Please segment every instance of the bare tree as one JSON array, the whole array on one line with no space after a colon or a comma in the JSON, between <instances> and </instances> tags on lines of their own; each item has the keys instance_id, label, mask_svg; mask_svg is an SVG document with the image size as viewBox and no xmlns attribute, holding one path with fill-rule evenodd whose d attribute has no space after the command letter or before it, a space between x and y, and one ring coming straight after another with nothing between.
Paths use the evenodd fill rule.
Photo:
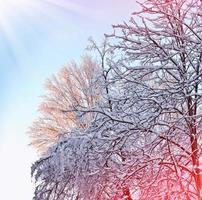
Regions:
<instances>
[{"instance_id":1,"label":"bare tree","mask_svg":"<svg viewBox=\"0 0 202 200\"><path fill-rule=\"evenodd\" d=\"M129 23L126 23L114 26L115 32L112 37L115 39L112 45L122 56L122 60L112 68L116 74L116 80L125 87L124 94L121 99L122 103L122 112L135 107L131 113L134 119L132 122L141 133L139 136L145 135L142 151L144 152L140 163L144 160L144 165L142 166L149 177L142 177L139 186L141 192L140 199L202 199L202 190L200 162L201 150L200 146L201 142L201 91L202 87L201 82L202 71L201 60L202 56L201 51L202 38L201 9L201 2L197 0L187 1L182 0L168 1L152 0L139 5L143 8L140 12L134 13Z\"/></svg>"},{"instance_id":2,"label":"bare tree","mask_svg":"<svg viewBox=\"0 0 202 200\"><path fill-rule=\"evenodd\" d=\"M41 152L45 152L51 145L55 144L59 137L70 132L72 128L78 127L83 128L88 125L92 119L92 115L85 116L85 119L81 117L79 112L77 112L79 108L86 109L86 108L90 109L94 106L100 97L99 88L97 81L100 71L98 64L89 56L84 56L80 64L77 64L75 61L71 62L61 69L57 75L47 80L46 84L46 88L47 94L43 97L43 101L39 107L39 111L41 115L32 125L29 132L32 140L32 144Z\"/></svg>"}]
</instances>

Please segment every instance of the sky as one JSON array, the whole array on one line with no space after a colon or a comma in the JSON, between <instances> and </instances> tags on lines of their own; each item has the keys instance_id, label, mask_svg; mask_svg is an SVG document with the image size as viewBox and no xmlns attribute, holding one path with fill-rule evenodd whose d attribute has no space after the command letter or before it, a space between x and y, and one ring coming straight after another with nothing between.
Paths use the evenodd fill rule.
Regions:
<instances>
[{"instance_id":1,"label":"sky","mask_svg":"<svg viewBox=\"0 0 202 200\"><path fill-rule=\"evenodd\" d=\"M30 176L30 169L31 165L38 157L35 150L29 145L30 141L27 132L28 128L37 116L37 109L41 100L40 96L44 93L44 81L56 72L69 61L73 59L78 60L85 53L85 49L88 44L88 39L91 35L95 40L101 40L104 33L112 33L112 24L116 24L129 19L131 14L136 8L135 0L0 0L0 121L1 123L0 130L0 197L4 200L31 200L33 196L33 192L34 184Z\"/></svg>"}]
</instances>

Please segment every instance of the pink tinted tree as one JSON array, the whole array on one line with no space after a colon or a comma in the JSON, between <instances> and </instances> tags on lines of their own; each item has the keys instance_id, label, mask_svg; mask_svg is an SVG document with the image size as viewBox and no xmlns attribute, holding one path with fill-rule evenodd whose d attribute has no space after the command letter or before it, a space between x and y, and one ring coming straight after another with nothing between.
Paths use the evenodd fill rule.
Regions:
<instances>
[{"instance_id":1,"label":"pink tinted tree","mask_svg":"<svg viewBox=\"0 0 202 200\"><path fill-rule=\"evenodd\" d=\"M202 55L201 53L202 35L202 10L201 1L197 0L188 1L182 0L173 0L169 1L157 0L150 0L140 4L142 11L134 13L129 23L126 23L114 26L115 32L112 36L114 39L113 47L121 54L123 59L113 68L116 73L120 83L125 84L128 90L124 104L128 103L127 108L134 106L136 109L130 114L137 117L133 121L136 125L144 138L145 143L142 150L144 153L144 167L145 173L151 176L141 178L139 186L141 199L201 199L202 190L201 173L201 90Z\"/></svg>"}]
</instances>

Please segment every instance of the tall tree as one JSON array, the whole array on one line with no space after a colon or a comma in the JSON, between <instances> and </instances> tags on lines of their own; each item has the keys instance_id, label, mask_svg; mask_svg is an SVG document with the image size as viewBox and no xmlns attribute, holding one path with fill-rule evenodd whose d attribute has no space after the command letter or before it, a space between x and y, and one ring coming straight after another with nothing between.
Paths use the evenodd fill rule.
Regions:
<instances>
[{"instance_id":1,"label":"tall tree","mask_svg":"<svg viewBox=\"0 0 202 200\"><path fill-rule=\"evenodd\" d=\"M180 0L171 1L151 0L139 5L143 8L140 12L134 13L129 23L126 23L114 26L115 32L114 36L115 42L113 46L122 54L123 58L119 65L113 66L120 83L124 83L126 88L130 88L122 99L127 107L123 106L125 110L135 106L135 109L131 115L136 116L135 119L136 130L141 131L141 134L145 134L145 144L143 150L145 153L149 154L144 168L149 168L146 173L151 175L143 181L140 188L143 198L158 199L158 194L172 199L201 199L202 188L200 163L201 125L201 77L202 68L201 61L202 57L201 50L202 39L201 2L197 0L188 1Z\"/></svg>"}]
</instances>

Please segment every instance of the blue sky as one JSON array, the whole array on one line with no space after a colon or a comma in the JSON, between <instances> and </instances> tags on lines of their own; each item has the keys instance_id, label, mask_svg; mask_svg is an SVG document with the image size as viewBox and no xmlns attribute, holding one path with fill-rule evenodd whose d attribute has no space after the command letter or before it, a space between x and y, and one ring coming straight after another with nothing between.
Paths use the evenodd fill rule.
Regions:
<instances>
[{"instance_id":1,"label":"blue sky","mask_svg":"<svg viewBox=\"0 0 202 200\"><path fill-rule=\"evenodd\" d=\"M33 120L37 115L37 108L40 102L39 96L43 95L44 90L43 85L46 79L59 70L64 64L73 59L78 60L83 53L88 43L88 37L91 36L96 39L101 39L104 33L109 33L112 31L111 24L115 24L129 18L131 12L135 10L135 0L32 0L0 0L0 119L2 124L0 127L0 157L1 161L0 170L0 195L3 200L31 200L32 196L32 188L30 176L30 165L36 158L36 152L27 144L30 142L26 132Z\"/></svg>"}]
</instances>

